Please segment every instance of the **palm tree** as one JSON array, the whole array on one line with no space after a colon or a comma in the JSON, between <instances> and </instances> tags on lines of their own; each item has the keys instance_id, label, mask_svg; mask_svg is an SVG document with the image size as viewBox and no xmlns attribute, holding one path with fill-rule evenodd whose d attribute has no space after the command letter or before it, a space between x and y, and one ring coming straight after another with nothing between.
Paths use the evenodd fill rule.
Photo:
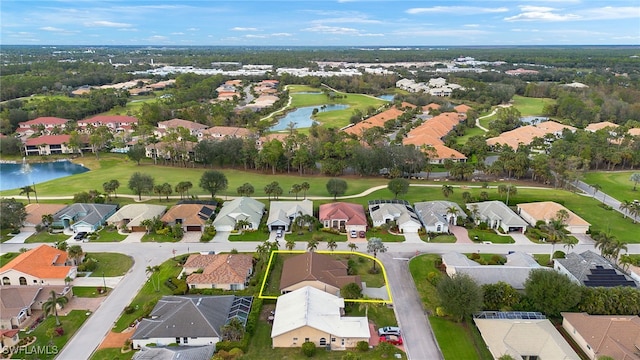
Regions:
<instances>
[{"instance_id":1,"label":"palm tree","mask_svg":"<svg viewBox=\"0 0 640 360\"><path fill-rule=\"evenodd\" d=\"M80 245L73 245L69 247L67 251L70 258L74 260L75 265L78 265L84 253Z\"/></svg>"},{"instance_id":2,"label":"palm tree","mask_svg":"<svg viewBox=\"0 0 640 360\"><path fill-rule=\"evenodd\" d=\"M158 292L160 291L159 276L160 266L156 265L157 266L147 266L145 272L151 274L151 281L155 291ZM157 286L153 279L154 274L155 276L156 274L157 284Z\"/></svg>"},{"instance_id":3,"label":"palm tree","mask_svg":"<svg viewBox=\"0 0 640 360\"><path fill-rule=\"evenodd\" d=\"M575 237L569 236L568 235L564 242L564 246L567 250L567 252L570 252L573 248L574 246L578 244L578 240Z\"/></svg>"},{"instance_id":4,"label":"palm tree","mask_svg":"<svg viewBox=\"0 0 640 360\"><path fill-rule=\"evenodd\" d=\"M625 253L629 252L628 251L627 243L624 242L618 239L614 239L613 243L611 246L610 250L610 254L611 258L617 262L621 251L624 250Z\"/></svg>"},{"instance_id":5,"label":"palm tree","mask_svg":"<svg viewBox=\"0 0 640 360\"><path fill-rule=\"evenodd\" d=\"M302 192L302 186L299 184L293 184L291 188L290 193L294 193L295 195L295 199L298 200L298 194L301 190Z\"/></svg>"},{"instance_id":6,"label":"palm tree","mask_svg":"<svg viewBox=\"0 0 640 360\"><path fill-rule=\"evenodd\" d=\"M58 313L58 305L60 308L64 308L64 305L67 304L68 300L66 297L62 296L58 297L58 294L53 290L51 290L49 299L42 304L43 312L47 315L53 313L55 317L56 321L56 326L60 326L61 324L59 320Z\"/></svg>"},{"instance_id":7,"label":"palm tree","mask_svg":"<svg viewBox=\"0 0 640 360\"><path fill-rule=\"evenodd\" d=\"M448 222L452 224L451 219L456 219L457 216L459 212L458 208L455 206L451 206L447 208L446 213L451 216L448 217ZM452 223L455 224L455 221Z\"/></svg>"},{"instance_id":8,"label":"palm tree","mask_svg":"<svg viewBox=\"0 0 640 360\"><path fill-rule=\"evenodd\" d=\"M269 252L269 247L264 243L262 244L258 244L256 247L256 251L261 259L264 260L266 259L266 256Z\"/></svg>"},{"instance_id":9,"label":"palm tree","mask_svg":"<svg viewBox=\"0 0 640 360\"><path fill-rule=\"evenodd\" d=\"M293 250L295 246L295 240L291 238L287 238L286 241L285 248L286 246L287 250Z\"/></svg>"},{"instance_id":10,"label":"palm tree","mask_svg":"<svg viewBox=\"0 0 640 360\"><path fill-rule=\"evenodd\" d=\"M327 241L327 248L333 251L337 248L338 245L335 239L330 239L328 240Z\"/></svg>"},{"instance_id":11,"label":"palm tree","mask_svg":"<svg viewBox=\"0 0 640 360\"><path fill-rule=\"evenodd\" d=\"M616 237L607 233L601 232L594 238L595 242L595 248L600 250L602 256L608 257L611 253L612 248Z\"/></svg>"},{"instance_id":12,"label":"palm tree","mask_svg":"<svg viewBox=\"0 0 640 360\"><path fill-rule=\"evenodd\" d=\"M624 200L620 203L619 210L621 210L623 212L623 216L626 220L627 213L629 213L633 206L634 205L633 202L632 202L628 200Z\"/></svg>"},{"instance_id":13,"label":"palm tree","mask_svg":"<svg viewBox=\"0 0 640 360\"><path fill-rule=\"evenodd\" d=\"M310 184L308 182L304 182L300 184L301 188L302 192L303 190L304 199L306 199L306 196L307 192L310 188Z\"/></svg>"},{"instance_id":14,"label":"palm tree","mask_svg":"<svg viewBox=\"0 0 640 360\"><path fill-rule=\"evenodd\" d=\"M353 252L355 252L358 248L358 247L355 243L351 242L348 245L349 249Z\"/></svg>"},{"instance_id":15,"label":"palm tree","mask_svg":"<svg viewBox=\"0 0 640 360\"><path fill-rule=\"evenodd\" d=\"M21 195L26 194L26 195L28 199L28 203L30 203L30 193L35 193L35 189L31 186L27 185L27 186L22 187L21 186L19 195Z\"/></svg>"},{"instance_id":16,"label":"palm tree","mask_svg":"<svg viewBox=\"0 0 640 360\"><path fill-rule=\"evenodd\" d=\"M319 241L315 239L311 238L307 243L307 250L311 252L317 249Z\"/></svg>"},{"instance_id":17,"label":"palm tree","mask_svg":"<svg viewBox=\"0 0 640 360\"><path fill-rule=\"evenodd\" d=\"M446 199L447 197L448 199L449 195L453 194L453 187L450 185L443 185L442 188L442 192Z\"/></svg>"},{"instance_id":18,"label":"palm tree","mask_svg":"<svg viewBox=\"0 0 640 360\"><path fill-rule=\"evenodd\" d=\"M43 224L47 229L52 225L53 221L53 215L51 214L43 214L41 220Z\"/></svg>"}]
</instances>

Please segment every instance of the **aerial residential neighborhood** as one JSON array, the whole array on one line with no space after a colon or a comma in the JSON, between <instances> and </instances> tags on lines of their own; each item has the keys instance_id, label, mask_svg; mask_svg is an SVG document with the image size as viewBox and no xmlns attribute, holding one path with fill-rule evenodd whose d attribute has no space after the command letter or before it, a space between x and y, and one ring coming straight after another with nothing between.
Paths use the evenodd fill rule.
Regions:
<instances>
[{"instance_id":1,"label":"aerial residential neighborhood","mask_svg":"<svg viewBox=\"0 0 640 360\"><path fill-rule=\"evenodd\" d=\"M223 360L302 359L518 360L549 359L640 360L640 50L637 39L638 4L625 0L599 6L592 2L514 3L371 1L234 3L233 7L194 1L172 4L150 0L143 5L132 2L3 2L0 64L0 357L16 359L102 360L155 359Z\"/></svg>"}]
</instances>

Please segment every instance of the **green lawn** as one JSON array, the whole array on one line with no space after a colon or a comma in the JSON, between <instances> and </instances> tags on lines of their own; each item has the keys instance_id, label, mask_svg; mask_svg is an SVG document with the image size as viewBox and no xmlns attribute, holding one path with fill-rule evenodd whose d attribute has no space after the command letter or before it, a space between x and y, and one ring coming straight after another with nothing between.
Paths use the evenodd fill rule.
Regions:
<instances>
[{"instance_id":1,"label":"green lawn","mask_svg":"<svg viewBox=\"0 0 640 360\"><path fill-rule=\"evenodd\" d=\"M516 242L509 236L501 236L497 234L492 230L487 230L485 231L477 229L468 229L469 238L475 241L475 236L478 236L478 241L482 242L485 241L490 241L493 243L507 244L514 243Z\"/></svg>"},{"instance_id":2,"label":"green lawn","mask_svg":"<svg viewBox=\"0 0 640 360\"><path fill-rule=\"evenodd\" d=\"M543 109L545 105L555 103L555 99L545 98L536 98L526 97L518 95L514 95L512 99L512 103L515 108L519 110L522 116L530 116L543 115ZM496 119L496 115L480 120L481 125L487 129L489 123Z\"/></svg>"},{"instance_id":3,"label":"green lawn","mask_svg":"<svg viewBox=\"0 0 640 360\"><path fill-rule=\"evenodd\" d=\"M65 316L59 316L64 333L62 336L57 336L52 339L53 345L49 344L50 339L46 335L47 329L56 327L54 317L50 316L43 321L30 335L35 336L37 339L35 343L29 346L30 349L32 346L44 348L54 349L54 346L60 351L68 341L84 322L88 317L86 310L72 310ZM30 359L53 359L57 354L57 352L50 354L35 354L23 356L19 358ZM65 313L64 309L58 313L63 314Z\"/></svg>"},{"instance_id":4,"label":"green lawn","mask_svg":"<svg viewBox=\"0 0 640 360\"><path fill-rule=\"evenodd\" d=\"M20 254L18 253L6 253L1 256L0 257L0 267L4 266L6 264L12 260Z\"/></svg>"},{"instance_id":5,"label":"green lawn","mask_svg":"<svg viewBox=\"0 0 640 360\"><path fill-rule=\"evenodd\" d=\"M130 351L126 353L122 354L120 348L106 348L95 351L90 360L130 360L134 355L137 351Z\"/></svg>"},{"instance_id":6,"label":"green lawn","mask_svg":"<svg viewBox=\"0 0 640 360\"><path fill-rule=\"evenodd\" d=\"M631 175L640 171L631 171L607 172L601 171L603 172L589 172L584 175L584 182L591 185L597 184L601 186L601 190L608 195L613 197L620 201L628 200L631 201L636 199L640 200L640 191L633 191L634 183L629 180ZM602 199L602 193L596 193L596 199Z\"/></svg>"},{"instance_id":7,"label":"green lawn","mask_svg":"<svg viewBox=\"0 0 640 360\"><path fill-rule=\"evenodd\" d=\"M74 286L73 289L73 294L78 297L89 298L105 297L109 292L112 289L108 288L107 287L107 292L103 292L102 294L99 293L96 287L86 287Z\"/></svg>"},{"instance_id":8,"label":"green lawn","mask_svg":"<svg viewBox=\"0 0 640 360\"><path fill-rule=\"evenodd\" d=\"M159 273L153 274L147 282L143 286L130 305L136 310L133 313L127 314L123 312L112 330L116 332L120 332L127 328L137 318L147 315L147 311L150 312L161 297L165 295L172 295L171 289L164 285L164 281L170 277L174 277L178 275L182 269L180 266L176 266L177 262L172 259L170 259L161 264ZM157 286L153 287L159 283L159 291L156 291Z\"/></svg>"},{"instance_id":9,"label":"green lawn","mask_svg":"<svg viewBox=\"0 0 640 360\"><path fill-rule=\"evenodd\" d=\"M93 271L90 277L102 277L104 272L104 277L124 276L133 265L133 259L129 256L117 253L88 253L86 256L97 260L98 265L95 271Z\"/></svg>"},{"instance_id":10,"label":"green lawn","mask_svg":"<svg viewBox=\"0 0 640 360\"><path fill-rule=\"evenodd\" d=\"M470 138L474 136L481 136L485 134L486 132L481 129L477 127L472 127L474 128L467 128L465 131L464 135L462 136L457 137L456 140L457 144L462 144L460 145L466 144L466 143L469 139Z\"/></svg>"},{"instance_id":11,"label":"green lawn","mask_svg":"<svg viewBox=\"0 0 640 360\"><path fill-rule=\"evenodd\" d=\"M471 330L467 324L459 323L440 317L430 316L429 320L440 348L444 356L445 360L468 359L492 359L490 352L488 357L480 355L474 344L472 335L470 334ZM485 350L488 351L485 344Z\"/></svg>"},{"instance_id":12,"label":"green lawn","mask_svg":"<svg viewBox=\"0 0 640 360\"><path fill-rule=\"evenodd\" d=\"M440 260L440 256L433 254L426 254L413 258L409 263L409 269L412 275L413 280L421 297L424 307L430 312L435 312L438 302L438 300L435 288L428 280L429 273L435 272L439 276L443 276L435 266L436 262Z\"/></svg>"},{"instance_id":13,"label":"green lawn","mask_svg":"<svg viewBox=\"0 0 640 360\"><path fill-rule=\"evenodd\" d=\"M0 242L4 242L12 238L10 235L12 231L13 230L6 228L2 228L4 229L0 229Z\"/></svg>"},{"instance_id":14,"label":"green lawn","mask_svg":"<svg viewBox=\"0 0 640 360\"><path fill-rule=\"evenodd\" d=\"M439 235L433 238L428 239L426 235L420 237L423 241L435 243L455 243L457 240L455 236L453 235Z\"/></svg>"},{"instance_id":15,"label":"green lawn","mask_svg":"<svg viewBox=\"0 0 640 360\"><path fill-rule=\"evenodd\" d=\"M60 241L65 241L71 236L63 234L50 234L46 231L41 231L43 232L36 233L31 236L25 240L25 243L56 243Z\"/></svg>"},{"instance_id":16,"label":"green lawn","mask_svg":"<svg viewBox=\"0 0 640 360\"><path fill-rule=\"evenodd\" d=\"M146 234L142 236L141 242L159 242L157 243L166 242L177 242L181 239L177 239L173 237L173 236L169 234L165 235L157 234Z\"/></svg>"},{"instance_id":17,"label":"green lawn","mask_svg":"<svg viewBox=\"0 0 640 360\"><path fill-rule=\"evenodd\" d=\"M345 310L347 316L363 317L367 312L368 319L376 325L376 328L388 326L398 326L393 308L380 303L360 303L356 304L348 305ZM368 305L368 313L366 309Z\"/></svg>"},{"instance_id":18,"label":"green lawn","mask_svg":"<svg viewBox=\"0 0 640 360\"><path fill-rule=\"evenodd\" d=\"M103 229L95 233L98 235L98 238L94 240L89 240L92 242L119 242L123 240L128 236L126 235L120 234L116 231L115 230L111 231L104 229Z\"/></svg>"}]
</instances>

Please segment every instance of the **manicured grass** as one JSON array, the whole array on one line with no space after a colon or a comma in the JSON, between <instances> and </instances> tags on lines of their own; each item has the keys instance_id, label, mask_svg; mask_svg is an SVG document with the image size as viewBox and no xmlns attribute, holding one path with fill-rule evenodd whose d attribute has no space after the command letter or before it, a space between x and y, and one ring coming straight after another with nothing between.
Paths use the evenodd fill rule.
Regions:
<instances>
[{"instance_id":1,"label":"manicured grass","mask_svg":"<svg viewBox=\"0 0 640 360\"><path fill-rule=\"evenodd\" d=\"M229 241L267 241L269 238L269 233L261 229L253 231L246 231L241 234L236 235L232 234L229 237Z\"/></svg>"},{"instance_id":2,"label":"manicured grass","mask_svg":"<svg viewBox=\"0 0 640 360\"><path fill-rule=\"evenodd\" d=\"M307 242L313 239L314 234L316 238L322 238L321 242L318 246L318 250L328 250L326 247L326 242L329 240L334 240L337 242L343 242L347 241L347 234L335 234L319 230L316 231L309 232L307 231L303 231L303 234L299 234L296 232L289 234L285 234L285 240L293 239L297 242Z\"/></svg>"},{"instance_id":3,"label":"manicured grass","mask_svg":"<svg viewBox=\"0 0 640 360\"><path fill-rule=\"evenodd\" d=\"M51 234L46 231L41 231L43 232L36 233L31 236L25 240L25 243L55 243L69 239L70 235L60 234Z\"/></svg>"},{"instance_id":4,"label":"manicured grass","mask_svg":"<svg viewBox=\"0 0 640 360\"><path fill-rule=\"evenodd\" d=\"M7 228L1 229L0 230L0 242L4 242L11 239L13 237L11 236L10 235L12 231L13 230Z\"/></svg>"},{"instance_id":5,"label":"manicured grass","mask_svg":"<svg viewBox=\"0 0 640 360\"><path fill-rule=\"evenodd\" d=\"M423 241L435 243L455 243L457 240L455 236L453 235L439 235L433 238L428 238L425 234L424 236L420 236Z\"/></svg>"},{"instance_id":6,"label":"manicured grass","mask_svg":"<svg viewBox=\"0 0 640 360\"><path fill-rule=\"evenodd\" d=\"M372 237L376 237L380 238L384 242L401 242L405 241L404 236L400 234L396 235L397 234L390 233L386 230L378 228L370 228L366 233L366 238L368 239Z\"/></svg>"},{"instance_id":7,"label":"manicured grass","mask_svg":"<svg viewBox=\"0 0 640 360\"><path fill-rule=\"evenodd\" d=\"M54 316L50 316L43 321L30 335L35 336L37 339L35 343L29 346L30 349L32 346L44 348L48 346L51 350L55 345L59 352L80 327L88 317L88 312L85 310L72 310L65 316L60 316L66 312L63 308L59 313L59 318L65 333L61 336L57 336L52 339L54 345L50 345L50 338L46 334L47 329L52 328L56 328ZM19 356L17 357L28 359L53 359L58 353L53 354L37 354L27 355L24 357Z\"/></svg>"},{"instance_id":8,"label":"manicured grass","mask_svg":"<svg viewBox=\"0 0 640 360\"><path fill-rule=\"evenodd\" d=\"M98 238L94 240L89 240L92 242L119 242L123 240L128 236L126 235L120 234L115 230L111 231L104 229L102 229L96 233L98 236Z\"/></svg>"},{"instance_id":9,"label":"manicured grass","mask_svg":"<svg viewBox=\"0 0 640 360\"><path fill-rule=\"evenodd\" d=\"M430 316L429 319L440 348L446 360L451 359L492 359L492 357L485 358L480 356L476 350L473 340L467 325L443 318Z\"/></svg>"},{"instance_id":10,"label":"manicured grass","mask_svg":"<svg viewBox=\"0 0 640 360\"><path fill-rule=\"evenodd\" d=\"M4 266L6 264L12 260L20 254L18 253L6 253L1 256L0 257L0 267Z\"/></svg>"},{"instance_id":11,"label":"manicured grass","mask_svg":"<svg viewBox=\"0 0 640 360\"><path fill-rule=\"evenodd\" d=\"M104 272L104 277L124 276L133 265L133 259L129 256L117 253L88 253L86 256L97 260L98 265L95 271L93 271L90 277L102 277Z\"/></svg>"},{"instance_id":12,"label":"manicured grass","mask_svg":"<svg viewBox=\"0 0 640 360\"><path fill-rule=\"evenodd\" d=\"M130 360L135 355L136 351L130 351L126 353L122 354L120 348L106 348L95 351L90 360Z\"/></svg>"},{"instance_id":13,"label":"manicured grass","mask_svg":"<svg viewBox=\"0 0 640 360\"><path fill-rule=\"evenodd\" d=\"M378 288L385 285L384 277L381 271L377 274L370 274L369 271L373 265L373 261L363 256L360 256L357 252L352 255L334 255L339 259L346 262L352 259L354 264L354 274L359 275L362 281L366 283L368 287L374 287ZM376 264L377 269L381 269L380 268L379 264Z\"/></svg>"},{"instance_id":14,"label":"manicured grass","mask_svg":"<svg viewBox=\"0 0 640 360\"><path fill-rule=\"evenodd\" d=\"M518 95L514 95L512 100L513 106L519 110L522 116L531 116L542 115L543 113L544 106L556 103L554 99L546 98L538 98L526 97Z\"/></svg>"},{"instance_id":15,"label":"manicured grass","mask_svg":"<svg viewBox=\"0 0 640 360\"><path fill-rule=\"evenodd\" d=\"M142 236L141 242L159 242L157 243L166 242L177 242L181 239L177 239L172 236L173 235L166 234L168 235L154 234L146 234Z\"/></svg>"},{"instance_id":16,"label":"manicured grass","mask_svg":"<svg viewBox=\"0 0 640 360\"><path fill-rule=\"evenodd\" d=\"M116 332L121 332L134 322L133 321L148 314L153 308L159 299L165 295L172 295L172 290L164 285L164 281L170 277L174 277L178 275L182 269L180 266L176 266L177 262L171 259L161 264L159 272L152 274L134 299L130 305L136 310L133 313L127 314L123 312L112 330ZM154 283L157 287L158 282L160 284L158 292L154 287Z\"/></svg>"},{"instance_id":17,"label":"manicured grass","mask_svg":"<svg viewBox=\"0 0 640 360\"><path fill-rule=\"evenodd\" d=\"M263 295L272 296L280 296L280 289L279 289L283 266L285 260L290 257L295 255L293 254L280 253L273 256L272 262L270 267L265 289L263 291Z\"/></svg>"},{"instance_id":18,"label":"manicured grass","mask_svg":"<svg viewBox=\"0 0 640 360\"><path fill-rule=\"evenodd\" d=\"M73 294L78 297L89 298L93 298L104 297L108 295L109 291L111 291L111 289L107 287L107 291L102 293L102 294L99 293L96 287L88 287L74 286L73 289Z\"/></svg>"},{"instance_id":19,"label":"manicured grass","mask_svg":"<svg viewBox=\"0 0 640 360\"><path fill-rule=\"evenodd\" d=\"M413 258L409 263L409 269L412 275L412 277L425 308L430 312L435 312L438 302L436 291L434 286L428 281L429 273L435 273L439 276L445 276L436 267L436 262L440 260L440 256L433 254L426 254Z\"/></svg>"},{"instance_id":20,"label":"manicured grass","mask_svg":"<svg viewBox=\"0 0 640 360\"><path fill-rule=\"evenodd\" d=\"M584 182L590 185L598 184L602 187L601 191L621 201L627 200L632 201L636 199L640 200L640 191L633 191L634 183L629 180L632 174L640 172L640 170L635 171L605 172L589 172L584 175ZM602 200L602 193L598 192L594 198Z\"/></svg>"},{"instance_id":21,"label":"manicured grass","mask_svg":"<svg viewBox=\"0 0 640 360\"><path fill-rule=\"evenodd\" d=\"M466 143L471 137L476 136L481 136L485 134L485 131L477 127L472 127L474 128L468 128L465 130L465 134L462 136L457 137L456 140L457 144L466 144Z\"/></svg>"},{"instance_id":22,"label":"manicured grass","mask_svg":"<svg viewBox=\"0 0 640 360\"><path fill-rule=\"evenodd\" d=\"M345 311L347 316L363 317L367 313L369 320L375 324L376 328L388 326L398 326L393 308L381 303L356 303L347 305ZM368 312L366 309L367 307L363 304L368 304Z\"/></svg>"},{"instance_id":23,"label":"manicured grass","mask_svg":"<svg viewBox=\"0 0 640 360\"><path fill-rule=\"evenodd\" d=\"M537 263L541 265L542 266L550 266L550 255L548 254L533 254L533 256Z\"/></svg>"},{"instance_id":24,"label":"manicured grass","mask_svg":"<svg viewBox=\"0 0 640 360\"><path fill-rule=\"evenodd\" d=\"M490 241L493 243L507 244L514 243L516 242L509 236L501 236L497 234L492 230L485 230L487 231L476 229L468 229L468 235L471 240L475 241L475 236L478 236L478 241L481 242L486 241Z\"/></svg>"}]
</instances>

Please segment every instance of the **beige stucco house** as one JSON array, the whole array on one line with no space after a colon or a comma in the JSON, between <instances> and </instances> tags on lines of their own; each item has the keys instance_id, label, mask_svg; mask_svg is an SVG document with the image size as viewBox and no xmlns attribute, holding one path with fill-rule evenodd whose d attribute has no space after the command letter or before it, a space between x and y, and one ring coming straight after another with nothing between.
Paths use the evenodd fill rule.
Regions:
<instances>
[{"instance_id":1,"label":"beige stucco house","mask_svg":"<svg viewBox=\"0 0 640 360\"><path fill-rule=\"evenodd\" d=\"M636 316L610 315L590 315L586 313L560 313L563 317L562 325L565 330L590 359L597 359L603 356L608 356L614 359L629 360L636 359L640 359L639 351L640 347L640 317Z\"/></svg>"},{"instance_id":2,"label":"beige stucco house","mask_svg":"<svg viewBox=\"0 0 640 360\"><path fill-rule=\"evenodd\" d=\"M350 317L342 316L344 309L344 299L338 297L312 287L308 286L280 296L277 301L273 325L271 335L273 348L299 347L306 342L313 342L316 346L329 348L333 350L343 350L356 347L359 341L369 341L370 335L367 317Z\"/></svg>"}]
</instances>

